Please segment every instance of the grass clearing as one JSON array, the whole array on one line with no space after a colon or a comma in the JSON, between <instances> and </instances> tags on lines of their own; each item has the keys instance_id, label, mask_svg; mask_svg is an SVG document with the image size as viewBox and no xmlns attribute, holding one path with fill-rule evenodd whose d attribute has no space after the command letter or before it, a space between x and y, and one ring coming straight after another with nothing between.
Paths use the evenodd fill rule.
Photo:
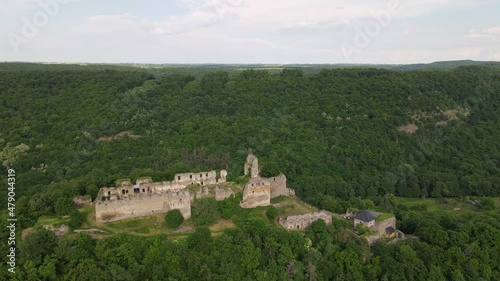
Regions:
<instances>
[{"instance_id":1,"label":"grass clearing","mask_svg":"<svg viewBox=\"0 0 500 281\"><path fill-rule=\"evenodd\" d=\"M57 227L63 224L68 224L70 220L70 217L68 216L63 217L55 216L43 216L39 218L37 224L35 225L41 226L46 225L50 225L56 227Z\"/></svg>"},{"instance_id":2,"label":"grass clearing","mask_svg":"<svg viewBox=\"0 0 500 281\"><path fill-rule=\"evenodd\" d=\"M296 198L294 197L279 197L275 199L280 199L276 202L272 202L274 207L278 208L278 212L281 216L302 215L300 214L312 213L318 211L320 211L316 209L306 205Z\"/></svg>"},{"instance_id":3,"label":"grass clearing","mask_svg":"<svg viewBox=\"0 0 500 281\"><path fill-rule=\"evenodd\" d=\"M392 217L394 217L394 214L386 213L381 213L380 215L376 217L375 221L377 222L381 222Z\"/></svg>"},{"instance_id":4,"label":"grass clearing","mask_svg":"<svg viewBox=\"0 0 500 281\"><path fill-rule=\"evenodd\" d=\"M410 209L418 210L422 211L425 210L429 212L453 212L457 213L472 212L476 212L481 211L479 207L465 200L461 200L458 198L447 198L440 200L432 198L423 199L419 198L406 198L396 197L396 201L398 205L400 204ZM494 199L500 202L499 197Z\"/></svg>"}]
</instances>

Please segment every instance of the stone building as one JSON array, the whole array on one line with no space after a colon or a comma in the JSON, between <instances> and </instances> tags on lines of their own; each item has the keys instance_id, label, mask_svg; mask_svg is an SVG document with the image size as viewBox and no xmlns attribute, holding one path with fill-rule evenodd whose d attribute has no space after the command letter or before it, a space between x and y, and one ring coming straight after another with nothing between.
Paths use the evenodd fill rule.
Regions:
<instances>
[{"instance_id":1,"label":"stone building","mask_svg":"<svg viewBox=\"0 0 500 281\"><path fill-rule=\"evenodd\" d=\"M242 202L239 204L243 208L254 208L260 206L266 206L270 205L271 199L281 196L295 195L295 192L287 187L286 182L286 176L283 174L268 178L264 178L260 176L260 170L258 164L258 158L252 154L248 154L244 169L245 176L246 175L250 174L250 178L244 189Z\"/></svg>"},{"instance_id":2,"label":"stone building","mask_svg":"<svg viewBox=\"0 0 500 281\"><path fill-rule=\"evenodd\" d=\"M377 233L366 237L367 240L371 245L379 239L385 237L392 238L397 237L399 232L396 228L396 219L394 216L388 217L384 220L376 219L382 214L377 212L366 210L357 214L355 217L354 223L354 227L356 227L360 224L371 229Z\"/></svg>"},{"instance_id":3,"label":"stone building","mask_svg":"<svg viewBox=\"0 0 500 281\"><path fill-rule=\"evenodd\" d=\"M376 219L381 213L376 212L368 210L362 211L364 212L359 213L355 216L354 223L354 227L356 227L360 224L365 226L366 227L371 228L375 226L375 221Z\"/></svg>"},{"instance_id":4,"label":"stone building","mask_svg":"<svg viewBox=\"0 0 500 281\"><path fill-rule=\"evenodd\" d=\"M326 224L332 224L332 214L326 211L322 210L322 211L318 212L300 215L284 217L280 217L278 220L279 224L283 226L285 229L292 230L296 229L299 230L305 229L311 225L314 222L320 219L324 220Z\"/></svg>"}]
</instances>

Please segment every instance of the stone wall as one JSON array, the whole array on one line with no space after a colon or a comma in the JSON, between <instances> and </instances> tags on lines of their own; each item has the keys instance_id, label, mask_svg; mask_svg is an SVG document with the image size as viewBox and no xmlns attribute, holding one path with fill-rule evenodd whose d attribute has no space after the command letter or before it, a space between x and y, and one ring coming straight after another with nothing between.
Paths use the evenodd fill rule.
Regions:
<instances>
[{"instance_id":1,"label":"stone wall","mask_svg":"<svg viewBox=\"0 0 500 281\"><path fill-rule=\"evenodd\" d=\"M280 174L280 175L267 179L270 181L271 185L271 198L275 198L281 196L288 196L289 194L286 183L287 180L285 175L284 174Z\"/></svg>"},{"instance_id":2,"label":"stone wall","mask_svg":"<svg viewBox=\"0 0 500 281\"><path fill-rule=\"evenodd\" d=\"M174 180L176 183L185 185L185 186L193 184L208 185L217 183L216 172L217 171L211 171L209 172L189 173L177 174L175 175Z\"/></svg>"},{"instance_id":3,"label":"stone wall","mask_svg":"<svg viewBox=\"0 0 500 281\"><path fill-rule=\"evenodd\" d=\"M222 188L218 186L216 186L215 189L215 199L218 201L222 201L228 198L236 196L235 195L235 193L229 188Z\"/></svg>"},{"instance_id":4,"label":"stone wall","mask_svg":"<svg viewBox=\"0 0 500 281\"><path fill-rule=\"evenodd\" d=\"M73 198L73 201L76 207L79 208L83 208L87 207L92 206L92 199L90 195L85 195L87 196L77 196Z\"/></svg>"},{"instance_id":5,"label":"stone wall","mask_svg":"<svg viewBox=\"0 0 500 281\"><path fill-rule=\"evenodd\" d=\"M271 197L271 189L270 185L256 185L252 186L247 185L244 190L243 195L243 201L239 204L243 208L254 208L260 206L269 206Z\"/></svg>"},{"instance_id":6,"label":"stone wall","mask_svg":"<svg viewBox=\"0 0 500 281\"><path fill-rule=\"evenodd\" d=\"M169 182L152 182L150 178L138 179L134 185L128 180L121 180L117 181L118 187L105 187L101 188L95 202L95 213L97 222L110 222L119 220L165 213L170 210L175 209L179 209L186 220L191 217L191 202L196 198L201 198L212 197L219 201L235 195L231 188L215 184L218 180L213 180L217 177L215 172L199 173L177 174L176 178L180 177L182 179ZM190 180L199 181L199 189L191 190L186 189L186 182L191 184ZM221 171L221 176L220 180L224 181L227 175L227 171ZM201 186L201 183L210 185L205 185Z\"/></svg>"},{"instance_id":7,"label":"stone wall","mask_svg":"<svg viewBox=\"0 0 500 281\"><path fill-rule=\"evenodd\" d=\"M378 232L377 233L373 235L366 237L367 241L371 245L377 241L379 239L385 237L385 229L388 227L392 227L396 230L396 217L392 217L380 222L375 221L373 228L372 226L371 228Z\"/></svg>"},{"instance_id":8,"label":"stone wall","mask_svg":"<svg viewBox=\"0 0 500 281\"><path fill-rule=\"evenodd\" d=\"M394 217L392 217L380 222L377 222L376 220L374 228L379 234L384 235L385 235L385 229L388 227L394 227L392 228L396 229L396 218Z\"/></svg>"},{"instance_id":9,"label":"stone wall","mask_svg":"<svg viewBox=\"0 0 500 281\"><path fill-rule=\"evenodd\" d=\"M319 212L311 213L307 214L292 216L284 217L280 217L278 220L279 224L283 226L284 228L289 230L298 229L300 230L305 229L311 225L314 222L320 219L324 220L326 224L332 224L332 214L326 211L321 211Z\"/></svg>"},{"instance_id":10,"label":"stone wall","mask_svg":"<svg viewBox=\"0 0 500 281\"><path fill-rule=\"evenodd\" d=\"M360 224L366 227L371 228L375 227L375 220L368 222L366 222L356 219L354 221L354 226L355 228Z\"/></svg>"},{"instance_id":11,"label":"stone wall","mask_svg":"<svg viewBox=\"0 0 500 281\"><path fill-rule=\"evenodd\" d=\"M179 209L186 220L191 217L191 198L188 190L182 190L180 191L171 191L159 194L155 193L150 193L136 194L132 196L122 197L121 199L113 200L107 200L96 202L95 206L96 220L98 222L108 222L131 218L165 213L170 210Z\"/></svg>"}]
</instances>

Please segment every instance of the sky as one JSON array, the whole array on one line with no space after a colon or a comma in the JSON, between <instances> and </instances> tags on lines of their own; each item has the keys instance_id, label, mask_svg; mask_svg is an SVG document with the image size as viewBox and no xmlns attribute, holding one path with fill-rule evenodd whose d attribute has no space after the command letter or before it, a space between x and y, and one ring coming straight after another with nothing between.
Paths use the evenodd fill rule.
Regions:
<instances>
[{"instance_id":1,"label":"sky","mask_svg":"<svg viewBox=\"0 0 500 281\"><path fill-rule=\"evenodd\" d=\"M162 64L167 63L276 64L329 64L342 63L404 64L466 59L486 61L500 61L500 1L495 0L249 0L41 0L0 0L0 61L104 63L141 63Z\"/></svg>"}]
</instances>

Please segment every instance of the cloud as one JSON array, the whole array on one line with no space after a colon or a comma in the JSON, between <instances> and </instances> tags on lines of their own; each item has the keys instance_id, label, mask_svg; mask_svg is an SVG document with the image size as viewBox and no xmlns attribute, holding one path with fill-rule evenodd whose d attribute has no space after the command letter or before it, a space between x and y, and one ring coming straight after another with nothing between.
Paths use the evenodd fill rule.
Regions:
<instances>
[{"instance_id":1,"label":"cloud","mask_svg":"<svg viewBox=\"0 0 500 281\"><path fill-rule=\"evenodd\" d=\"M154 35L174 35L189 32L197 29L209 27L237 17L236 10L244 6L244 0L207 0L203 1L197 0L182 0L178 3L182 6L189 9L188 13L182 16L171 16L162 21L152 21L147 19L139 18L128 13L124 14L104 14L87 17L74 29L78 31L99 33L108 32L114 32L118 30L125 30L131 28L137 30L138 28Z\"/></svg>"},{"instance_id":2,"label":"cloud","mask_svg":"<svg viewBox=\"0 0 500 281\"><path fill-rule=\"evenodd\" d=\"M190 9L190 12L183 16L179 16L171 17L165 21L152 23L153 27L153 33L157 35L166 34L173 34L187 32L199 28L208 27L222 22L229 19L237 17L237 10L245 5L243 0L210 0L206 1L192 0L185 0L180 2L182 4Z\"/></svg>"},{"instance_id":3,"label":"cloud","mask_svg":"<svg viewBox=\"0 0 500 281\"><path fill-rule=\"evenodd\" d=\"M127 14L111 15L98 15L92 16L85 18L82 23L73 29L76 31L86 33L103 33L128 32L147 29L149 24L146 22L141 20L137 17L126 13Z\"/></svg>"},{"instance_id":4,"label":"cloud","mask_svg":"<svg viewBox=\"0 0 500 281\"><path fill-rule=\"evenodd\" d=\"M486 28L482 30L478 31L479 30L472 30L467 34L463 36L466 38L489 38L491 39L500 37L500 26L496 26L494 27Z\"/></svg>"}]
</instances>

